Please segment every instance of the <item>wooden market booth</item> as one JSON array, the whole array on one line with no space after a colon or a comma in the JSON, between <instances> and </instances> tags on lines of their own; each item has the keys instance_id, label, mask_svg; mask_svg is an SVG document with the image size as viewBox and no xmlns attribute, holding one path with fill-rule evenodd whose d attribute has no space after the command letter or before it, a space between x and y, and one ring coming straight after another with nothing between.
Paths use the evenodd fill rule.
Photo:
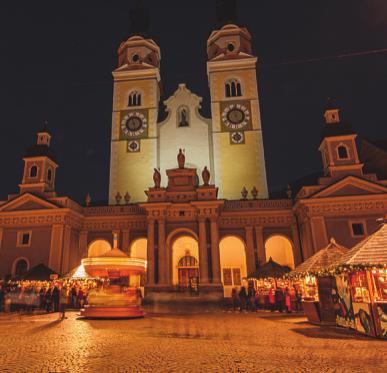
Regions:
<instances>
[{"instance_id":1,"label":"wooden market booth","mask_svg":"<svg viewBox=\"0 0 387 373\"><path fill-rule=\"evenodd\" d=\"M330 242L325 248L320 250L297 267L288 275L294 282L298 282L302 290L302 303L304 311L308 319L311 323L322 324L335 324L336 320L332 297L332 291L335 287L335 277L326 272L326 269L350 250L340 245L332 238Z\"/></svg>"},{"instance_id":2,"label":"wooden market booth","mask_svg":"<svg viewBox=\"0 0 387 373\"><path fill-rule=\"evenodd\" d=\"M387 224L385 220L379 230L362 241L341 257L334 267L336 274L336 293L334 299L336 303L336 321L338 325L352 328L364 334L387 338Z\"/></svg>"}]
</instances>

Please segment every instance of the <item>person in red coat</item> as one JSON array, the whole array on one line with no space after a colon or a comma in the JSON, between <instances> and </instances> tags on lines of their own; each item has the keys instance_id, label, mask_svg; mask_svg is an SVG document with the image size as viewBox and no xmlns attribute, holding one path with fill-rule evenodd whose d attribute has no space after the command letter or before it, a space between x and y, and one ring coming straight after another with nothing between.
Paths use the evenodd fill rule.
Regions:
<instances>
[{"instance_id":1,"label":"person in red coat","mask_svg":"<svg viewBox=\"0 0 387 373\"><path fill-rule=\"evenodd\" d=\"M273 289L271 288L270 287L269 294L269 307L272 313L273 311L274 313L275 307L275 302L276 304L275 298L275 294Z\"/></svg>"}]
</instances>

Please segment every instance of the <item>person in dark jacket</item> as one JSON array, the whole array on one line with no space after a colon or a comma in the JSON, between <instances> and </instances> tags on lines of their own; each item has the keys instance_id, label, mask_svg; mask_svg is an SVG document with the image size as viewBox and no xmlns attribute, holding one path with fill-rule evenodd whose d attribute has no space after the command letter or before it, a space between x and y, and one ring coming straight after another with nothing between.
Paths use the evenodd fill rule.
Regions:
<instances>
[{"instance_id":1,"label":"person in dark jacket","mask_svg":"<svg viewBox=\"0 0 387 373\"><path fill-rule=\"evenodd\" d=\"M247 294L246 290L244 286L241 286L241 288L239 292L240 307L240 311L242 311L246 309L246 306Z\"/></svg>"},{"instance_id":2,"label":"person in dark jacket","mask_svg":"<svg viewBox=\"0 0 387 373\"><path fill-rule=\"evenodd\" d=\"M56 286L55 286L52 292L52 296L54 312L58 312L59 311L59 307L60 291L58 287Z\"/></svg>"},{"instance_id":3,"label":"person in dark jacket","mask_svg":"<svg viewBox=\"0 0 387 373\"><path fill-rule=\"evenodd\" d=\"M51 312L52 304L52 293L50 288L48 288L45 295L45 305L46 311L47 313Z\"/></svg>"},{"instance_id":4,"label":"person in dark jacket","mask_svg":"<svg viewBox=\"0 0 387 373\"><path fill-rule=\"evenodd\" d=\"M278 311L282 313L284 309L284 294L282 289L281 288L277 288L275 291L276 309L277 307Z\"/></svg>"}]
</instances>

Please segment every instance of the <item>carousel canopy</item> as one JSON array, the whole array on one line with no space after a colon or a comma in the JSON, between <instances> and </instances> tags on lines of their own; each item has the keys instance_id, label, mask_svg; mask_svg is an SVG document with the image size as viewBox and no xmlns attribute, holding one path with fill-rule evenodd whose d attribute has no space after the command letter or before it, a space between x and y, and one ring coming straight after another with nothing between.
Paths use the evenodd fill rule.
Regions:
<instances>
[{"instance_id":1,"label":"carousel canopy","mask_svg":"<svg viewBox=\"0 0 387 373\"><path fill-rule=\"evenodd\" d=\"M42 263L35 266L28 271L22 278L23 280L36 281L46 281L50 280L50 276L52 275L56 275L57 273Z\"/></svg>"},{"instance_id":2,"label":"carousel canopy","mask_svg":"<svg viewBox=\"0 0 387 373\"><path fill-rule=\"evenodd\" d=\"M332 237L330 243L324 248L320 250L301 264L294 269L290 274L291 275L295 274L296 275L317 272L331 265L337 261L345 254L349 251L349 249L336 243L336 242Z\"/></svg>"},{"instance_id":3,"label":"carousel canopy","mask_svg":"<svg viewBox=\"0 0 387 373\"><path fill-rule=\"evenodd\" d=\"M76 280L77 279L81 280L82 279L87 279L92 277L88 276L86 272L85 271L83 264L81 264L63 276L62 279L72 279Z\"/></svg>"},{"instance_id":4,"label":"carousel canopy","mask_svg":"<svg viewBox=\"0 0 387 373\"><path fill-rule=\"evenodd\" d=\"M387 223L385 222L378 231L368 237L359 243L350 250L339 259L334 265L387 265Z\"/></svg>"},{"instance_id":5,"label":"carousel canopy","mask_svg":"<svg viewBox=\"0 0 387 373\"><path fill-rule=\"evenodd\" d=\"M282 277L291 270L288 266L283 266L273 261L271 257L270 257L268 262L267 262L261 266L255 271L251 275L250 277L255 278L280 278Z\"/></svg>"}]
</instances>

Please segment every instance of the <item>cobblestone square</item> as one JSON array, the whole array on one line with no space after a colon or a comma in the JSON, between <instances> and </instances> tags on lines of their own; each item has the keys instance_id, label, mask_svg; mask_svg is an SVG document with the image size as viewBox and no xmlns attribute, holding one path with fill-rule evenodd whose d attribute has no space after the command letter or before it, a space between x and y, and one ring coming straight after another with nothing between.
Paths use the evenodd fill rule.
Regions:
<instances>
[{"instance_id":1,"label":"cobblestone square","mask_svg":"<svg viewBox=\"0 0 387 373\"><path fill-rule=\"evenodd\" d=\"M3 347L0 357L0 371L13 373L24 372L96 372L100 373L117 372L387 372L387 342L364 337L343 329L328 327L322 328L308 324L303 317L272 316L268 314L243 314L217 311L197 314L149 314L144 319L115 321L109 320L80 320L75 312L68 313L68 318L59 322L57 314L30 316L1 316L0 321L0 333Z\"/></svg>"}]
</instances>

